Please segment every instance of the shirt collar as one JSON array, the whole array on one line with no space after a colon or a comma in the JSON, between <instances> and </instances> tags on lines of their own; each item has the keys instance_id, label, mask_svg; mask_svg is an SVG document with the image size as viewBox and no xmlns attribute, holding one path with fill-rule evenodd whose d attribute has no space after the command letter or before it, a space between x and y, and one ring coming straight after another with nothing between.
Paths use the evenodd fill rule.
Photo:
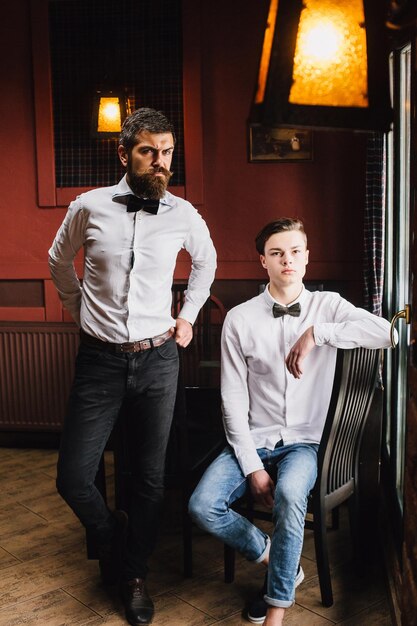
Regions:
<instances>
[{"instance_id":1,"label":"shirt collar","mask_svg":"<svg viewBox=\"0 0 417 626\"><path fill-rule=\"evenodd\" d=\"M272 307L274 303L283 304L280 303L272 297L269 291L269 283L268 283L263 293L264 299L268 307L268 308ZM301 304L305 300L307 292L303 283L302 289L298 297L293 301L289 303L285 306L290 306L298 302Z\"/></svg>"},{"instance_id":2,"label":"shirt collar","mask_svg":"<svg viewBox=\"0 0 417 626\"><path fill-rule=\"evenodd\" d=\"M119 203L123 204L127 204L127 197L134 193L126 181L126 173L116 186L114 191L112 195L112 200ZM171 207L175 206L176 202L175 197L170 192L166 191L162 199L160 199L160 203Z\"/></svg>"}]
</instances>

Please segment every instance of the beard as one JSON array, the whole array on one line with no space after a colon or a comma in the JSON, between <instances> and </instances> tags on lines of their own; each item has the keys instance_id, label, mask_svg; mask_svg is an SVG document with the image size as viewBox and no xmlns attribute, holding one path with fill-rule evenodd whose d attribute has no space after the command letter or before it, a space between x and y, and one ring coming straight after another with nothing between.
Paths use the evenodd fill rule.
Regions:
<instances>
[{"instance_id":1,"label":"beard","mask_svg":"<svg viewBox=\"0 0 417 626\"><path fill-rule=\"evenodd\" d=\"M147 172L139 174L132 171L131 163L129 159L127 166L127 181L132 190L137 196L151 199L160 200L164 195L171 177L173 173L162 167L149 168ZM156 176L155 173L162 173L164 176Z\"/></svg>"}]
</instances>

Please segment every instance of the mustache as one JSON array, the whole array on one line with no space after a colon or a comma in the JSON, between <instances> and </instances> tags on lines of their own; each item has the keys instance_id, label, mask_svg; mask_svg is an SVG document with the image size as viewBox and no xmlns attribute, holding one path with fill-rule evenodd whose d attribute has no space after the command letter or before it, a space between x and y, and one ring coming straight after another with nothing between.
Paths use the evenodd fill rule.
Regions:
<instances>
[{"instance_id":1,"label":"mustache","mask_svg":"<svg viewBox=\"0 0 417 626\"><path fill-rule=\"evenodd\" d=\"M160 173L164 174L167 178L170 178L173 174L174 173L161 166L156 166L158 167L150 167L147 172L149 174L153 174Z\"/></svg>"}]
</instances>

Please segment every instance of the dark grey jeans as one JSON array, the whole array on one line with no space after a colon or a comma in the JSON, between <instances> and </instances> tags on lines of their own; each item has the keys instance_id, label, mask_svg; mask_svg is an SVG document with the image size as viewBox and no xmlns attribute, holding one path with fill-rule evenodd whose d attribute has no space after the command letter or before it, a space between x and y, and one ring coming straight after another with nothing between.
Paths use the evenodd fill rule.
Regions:
<instances>
[{"instance_id":1,"label":"dark grey jeans","mask_svg":"<svg viewBox=\"0 0 417 626\"><path fill-rule=\"evenodd\" d=\"M163 495L165 458L176 395L178 372L178 355L177 346L174 339L170 339L162 346L137 353L118 354L103 348L81 343L76 361L75 375L62 435L58 462L57 489L83 524L96 538L99 543L107 543L113 535L115 522L94 482L100 459L124 400L128 400L134 416L132 434L136 455L133 461L132 494L129 515L129 524L126 555L123 576L125 580L137 577L145 578L147 571L147 561L155 545Z\"/></svg>"}]
</instances>

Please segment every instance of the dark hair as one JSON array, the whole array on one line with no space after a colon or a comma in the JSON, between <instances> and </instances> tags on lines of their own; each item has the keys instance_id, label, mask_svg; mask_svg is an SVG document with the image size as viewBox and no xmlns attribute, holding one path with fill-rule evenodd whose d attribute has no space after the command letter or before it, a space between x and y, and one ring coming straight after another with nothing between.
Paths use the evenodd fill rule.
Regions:
<instances>
[{"instance_id":1,"label":"dark hair","mask_svg":"<svg viewBox=\"0 0 417 626\"><path fill-rule=\"evenodd\" d=\"M296 230L301 232L304 236L307 244L307 238L302 221L297 218L292 218L284 217L269 223L265 226L262 229L255 238L256 250L260 255L264 255L265 245L268 239L274 234L286 231Z\"/></svg>"},{"instance_id":2,"label":"dark hair","mask_svg":"<svg viewBox=\"0 0 417 626\"><path fill-rule=\"evenodd\" d=\"M172 133L175 142L176 140L173 126L162 112L146 107L141 107L130 114L124 121L118 144L125 146L126 151L130 151L137 143L137 134L142 131L147 131L151 133Z\"/></svg>"}]
</instances>

